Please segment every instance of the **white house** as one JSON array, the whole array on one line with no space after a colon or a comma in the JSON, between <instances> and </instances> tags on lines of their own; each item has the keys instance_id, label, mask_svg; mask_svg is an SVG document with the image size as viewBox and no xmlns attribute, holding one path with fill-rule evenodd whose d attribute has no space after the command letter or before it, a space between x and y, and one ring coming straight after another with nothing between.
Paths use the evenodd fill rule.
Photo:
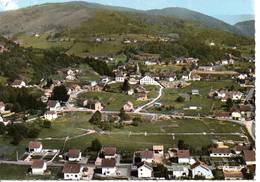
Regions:
<instances>
[{"instance_id":1,"label":"white house","mask_svg":"<svg viewBox=\"0 0 260 182\"><path fill-rule=\"evenodd\" d=\"M117 73L116 73L115 77L115 81L118 82L124 82L126 78L125 74L121 72Z\"/></svg>"},{"instance_id":2,"label":"white house","mask_svg":"<svg viewBox=\"0 0 260 182\"><path fill-rule=\"evenodd\" d=\"M63 168L64 178L66 180L80 180L82 176L83 168L82 166L81 168L81 165L77 163L65 163Z\"/></svg>"},{"instance_id":3,"label":"white house","mask_svg":"<svg viewBox=\"0 0 260 182\"><path fill-rule=\"evenodd\" d=\"M191 165L192 177L193 178L195 178L197 176L202 176L206 178L207 179L213 179L214 177L212 172L207 165L200 161L199 161L195 162L195 163Z\"/></svg>"},{"instance_id":4,"label":"white house","mask_svg":"<svg viewBox=\"0 0 260 182\"><path fill-rule=\"evenodd\" d=\"M61 106L59 102L60 101L53 100L49 100L47 104L47 108L51 111L57 111L60 107Z\"/></svg>"},{"instance_id":5,"label":"white house","mask_svg":"<svg viewBox=\"0 0 260 182\"><path fill-rule=\"evenodd\" d=\"M193 94L191 95L199 95L199 90L197 89L192 89L191 93Z\"/></svg>"},{"instance_id":6,"label":"white house","mask_svg":"<svg viewBox=\"0 0 260 182\"><path fill-rule=\"evenodd\" d=\"M0 113L5 111L5 106L4 102L0 101Z\"/></svg>"},{"instance_id":7,"label":"white house","mask_svg":"<svg viewBox=\"0 0 260 182\"><path fill-rule=\"evenodd\" d=\"M28 151L31 152L41 152L43 147L42 148L42 143L38 141L30 141L28 147Z\"/></svg>"},{"instance_id":8,"label":"white house","mask_svg":"<svg viewBox=\"0 0 260 182\"><path fill-rule=\"evenodd\" d=\"M152 165L146 162L142 162L137 165L138 173L138 178L151 178L153 175L153 167L151 166Z\"/></svg>"},{"instance_id":9,"label":"white house","mask_svg":"<svg viewBox=\"0 0 260 182\"><path fill-rule=\"evenodd\" d=\"M134 158L140 158L141 162L147 161L145 162L151 163L153 162L154 154L154 152L152 151L137 151L136 153L135 151Z\"/></svg>"},{"instance_id":10,"label":"white house","mask_svg":"<svg viewBox=\"0 0 260 182\"><path fill-rule=\"evenodd\" d=\"M189 76L187 75L182 75L181 80L188 81L189 80Z\"/></svg>"},{"instance_id":11,"label":"white house","mask_svg":"<svg viewBox=\"0 0 260 182\"><path fill-rule=\"evenodd\" d=\"M140 81L140 84L143 85L158 85L158 81L157 83L153 78L149 76L147 76L143 77Z\"/></svg>"},{"instance_id":12,"label":"white house","mask_svg":"<svg viewBox=\"0 0 260 182\"><path fill-rule=\"evenodd\" d=\"M26 87L26 83L22 80L15 80L12 84L11 86L15 88L19 88Z\"/></svg>"},{"instance_id":13,"label":"white house","mask_svg":"<svg viewBox=\"0 0 260 182\"><path fill-rule=\"evenodd\" d=\"M235 111L234 110L231 114L233 120L241 120L241 116L242 117L240 112Z\"/></svg>"},{"instance_id":14,"label":"white house","mask_svg":"<svg viewBox=\"0 0 260 182\"><path fill-rule=\"evenodd\" d=\"M31 167L32 170L32 174L35 175L43 175L45 170L47 169L47 165L45 161L41 160L33 160Z\"/></svg>"},{"instance_id":15,"label":"white house","mask_svg":"<svg viewBox=\"0 0 260 182\"><path fill-rule=\"evenodd\" d=\"M44 117L45 119L50 121L54 120L58 118L57 112L53 111L46 111L44 115Z\"/></svg>"},{"instance_id":16,"label":"white house","mask_svg":"<svg viewBox=\"0 0 260 182\"><path fill-rule=\"evenodd\" d=\"M189 168L187 166L183 165L175 165L174 163L174 165L167 167L169 177L171 178L169 179L177 179L183 177L185 177L189 175Z\"/></svg>"},{"instance_id":17,"label":"white house","mask_svg":"<svg viewBox=\"0 0 260 182\"><path fill-rule=\"evenodd\" d=\"M177 151L178 163L189 163L190 161L190 151L188 150L179 150Z\"/></svg>"},{"instance_id":18,"label":"white house","mask_svg":"<svg viewBox=\"0 0 260 182\"><path fill-rule=\"evenodd\" d=\"M237 79L244 80L247 78L247 74L241 74L237 77L239 78Z\"/></svg>"},{"instance_id":19,"label":"white house","mask_svg":"<svg viewBox=\"0 0 260 182\"><path fill-rule=\"evenodd\" d=\"M117 171L116 164L116 160L114 159L102 159L101 166L102 170L102 174L108 176L115 176L116 174L116 169Z\"/></svg>"},{"instance_id":20,"label":"white house","mask_svg":"<svg viewBox=\"0 0 260 182\"><path fill-rule=\"evenodd\" d=\"M159 156L163 156L164 154L164 146L162 145L153 145L153 151L154 155Z\"/></svg>"},{"instance_id":21,"label":"white house","mask_svg":"<svg viewBox=\"0 0 260 182\"><path fill-rule=\"evenodd\" d=\"M2 119L4 118L0 115L0 123L3 123L4 126L6 126L12 122L9 120Z\"/></svg>"},{"instance_id":22,"label":"white house","mask_svg":"<svg viewBox=\"0 0 260 182\"><path fill-rule=\"evenodd\" d=\"M81 155L82 155L80 151L81 150L74 149L70 149L68 152L68 161L75 161L73 162L78 161L82 160L81 159Z\"/></svg>"},{"instance_id":23,"label":"white house","mask_svg":"<svg viewBox=\"0 0 260 182\"><path fill-rule=\"evenodd\" d=\"M228 148L212 148L211 150L210 157L232 157L232 154L230 149Z\"/></svg>"}]
</instances>

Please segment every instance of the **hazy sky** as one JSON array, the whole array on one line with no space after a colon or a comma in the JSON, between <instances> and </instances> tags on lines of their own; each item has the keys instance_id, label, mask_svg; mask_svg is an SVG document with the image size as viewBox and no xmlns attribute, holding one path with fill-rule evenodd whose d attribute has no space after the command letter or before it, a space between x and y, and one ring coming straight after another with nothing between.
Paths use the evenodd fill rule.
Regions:
<instances>
[{"instance_id":1,"label":"hazy sky","mask_svg":"<svg viewBox=\"0 0 260 182\"><path fill-rule=\"evenodd\" d=\"M208 15L226 15L249 14L254 14L254 0L85 0L89 2L94 2L103 4L110 5L120 6L146 10L149 9L159 9L167 7L182 7L190 9L201 12ZM39 4L49 2L64 2L69 0L0 0L0 9L5 10L15 9L28 6L31 4Z\"/></svg>"}]
</instances>

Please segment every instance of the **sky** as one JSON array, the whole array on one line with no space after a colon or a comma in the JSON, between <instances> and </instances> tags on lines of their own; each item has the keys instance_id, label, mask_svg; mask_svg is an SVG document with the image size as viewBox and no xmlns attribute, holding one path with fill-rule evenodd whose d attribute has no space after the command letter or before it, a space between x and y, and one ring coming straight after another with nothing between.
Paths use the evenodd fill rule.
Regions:
<instances>
[{"instance_id":1,"label":"sky","mask_svg":"<svg viewBox=\"0 0 260 182\"><path fill-rule=\"evenodd\" d=\"M150 9L159 9L169 7L182 7L197 11L209 15L233 15L250 14L254 14L254 0L87 0L85 1L98 3L108 5L119 6L145 10ZM65 2L70 0L0 0L0 10L8 10L17 9L22 7L26 7L31 5L40 4L48 2Z\"/></svg>"}]
</instances>

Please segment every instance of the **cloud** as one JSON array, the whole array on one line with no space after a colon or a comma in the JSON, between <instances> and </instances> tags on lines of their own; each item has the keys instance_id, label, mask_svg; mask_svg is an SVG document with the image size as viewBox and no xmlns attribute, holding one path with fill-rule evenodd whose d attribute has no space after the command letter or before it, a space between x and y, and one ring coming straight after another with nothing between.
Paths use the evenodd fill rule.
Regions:
<instances>
[{"instance_id":1,"label":"cloud","mask_svg":"<svg viewBox=\"0 0 260 182\"><path fill-rule=\"evenodd\" d=\"M17 3L13 0L0 0L0 9L4 11L10 10L14 10L19 8L18 7Z\"/></svg>"}]
</instances>

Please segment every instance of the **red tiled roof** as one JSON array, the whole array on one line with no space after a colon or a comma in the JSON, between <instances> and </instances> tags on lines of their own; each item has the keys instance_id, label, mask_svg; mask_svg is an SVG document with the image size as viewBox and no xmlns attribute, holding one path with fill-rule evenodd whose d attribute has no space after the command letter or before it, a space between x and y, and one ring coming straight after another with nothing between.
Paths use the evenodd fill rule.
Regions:
<instances>
[{"instance_id":1,"label":"red tiled roof","mask_svg":"<svg viewBox=\"0 0 260 182\"><path fill-rule=\"evenodd\" d=\"M28 148L30 149L34 149L41 148L39 147L43 144L41 142L37 141L33 141L29 142Z\"/></svg>"},{"instance_id":2,"label":"red tiled roof","mask_svg":"<svg viewBox=\"0 0 260 182\"><path fill-rule=\"evenodd\" d=\"M186 158L190 157L190 151L188 150L178 150L177 153L177 157L182 158Z\"/></svg>"},{"instance_id":3,"label":"red tiled roof","mask_svg":"<svg viewBox=\"0 0 260 182\"><path fill-rule=\"evenodd\" d=\"M42 160L33 160L31 167L32 168L43 168L44 165L44 161Z\"/></svg>"},{"instance_id":4,"label":"red tiled roof","mask_svg":"<svg viewBox=\"0 0 260 182\"><path fill-rule=\"evenodd\" d=\"M68 156L74 158L78 158L80 154L80 150L76 149L70 149L68 152Z\"/></svg>"},{"instance_id":5,"label":"red tiled roof","mask_svg":"<svg viewBox=\"0 0 260 182\"><path fill-rule=\"evenodd\" d=\"M223 154L230 154L231 152L232 151L228 148L212 148L211 151L212 153Z\"/></svg>"},{"instance_id":6,"label":"red tiled roof","mask_svg":"<svg viewBox=\"0 0 260 182\"><path fill-rule=\"evenodd\" d=\"M76 163L65 163L63 169L63 173L79 173L80 172L80 168L81 168L80 164Z\"/></svg>"},{"instance_id":7,"label":"red tiled roof","mask_svg":"<svg viewBox=\"0 0 260 182\"><path fill-rule=\"evenodd\" d=\"M256 157L255 159L255 151L253 150L243 150L244 157L245 161L255 161Z\"/></svg>"},{"instance_id":8,"label":"red tiled roof","mask_svg":"<svg viewBox=\"0 0 260 182\"><path fill-rule=\"evenodd\" d=\"M137 151L139 152L135 152L140 155L141 158L153 158L153 151Z\"/></svg>"},{"instance_id":9,"label":"red tiled roof","mask_svg":"<svg viewBox=\"0 0 260 182\"><path fill-rule=\"evenodd\" d=\"M102 151L105 156L114 156L116 153L116 148L114 147L104 147L103 146Z\"/></svg>"},{"instance_id":10,"label":"red tiled roof","mask_svg":"<svg viewBox=\"0 0 260 182\"><path fill-rule=\"evenodd\" d=\"M116 163L115 159L102 159L102 161L101 166L104 167L115 167Z\"/></svg>"}]
</instances>

